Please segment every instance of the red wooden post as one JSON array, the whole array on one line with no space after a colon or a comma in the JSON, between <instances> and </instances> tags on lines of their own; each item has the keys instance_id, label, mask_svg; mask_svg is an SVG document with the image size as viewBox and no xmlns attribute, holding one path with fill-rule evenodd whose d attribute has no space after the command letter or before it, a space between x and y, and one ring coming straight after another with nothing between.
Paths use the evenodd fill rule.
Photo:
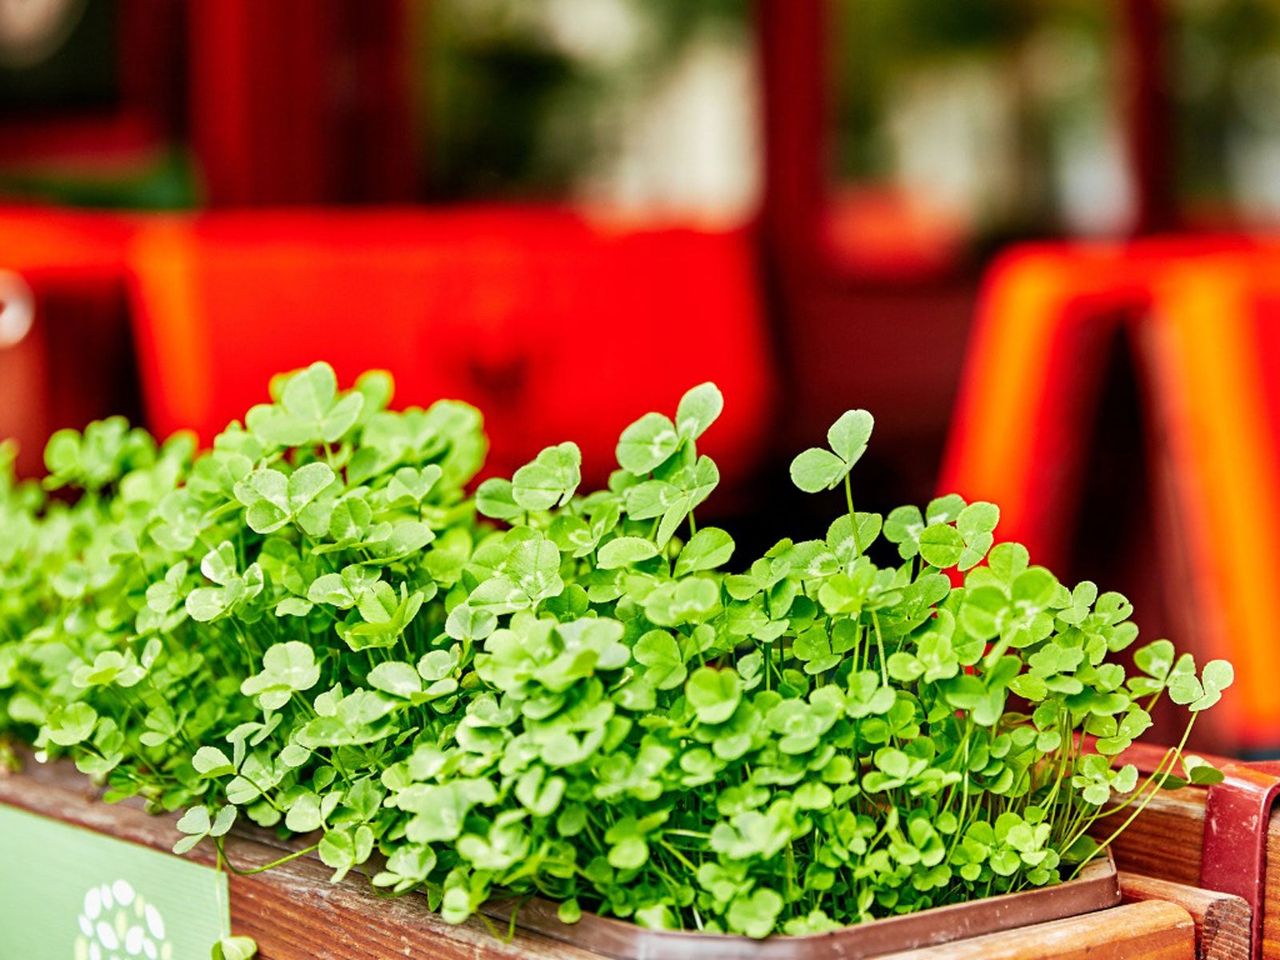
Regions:
<instances>
[{"instance_id":1,"label":"red wooden post","mask_svg":"<svg viewBox=\"0 0 1280 960\"><path fill-rule=\"evenodd\" d=\"M1160 0L1126 0L1123 6L1123 79L1126 144L1135 197L1133 233L1139 235L1167 231L1178 225L1170 109L1168 53L1165 37L1165 4Z\"/></svg>"},{"instance_id":2,"label":"red wooden post","mask_svg":"<svg viewBox=\"0 0 1280 960\"><path fill-rule=\"evenodd\" d=\"M816 267L822 251L822 223L828 195L828 159L829 95L826 26L830 12L826 0L758 0L757 15L763 85L763 118L765 149L765 177L763 205L764 238L769 252L788 277Z\"/></svg>"},{"instance_id":3,"label":"red wooden post","mask_svg":"<svg viewBox=\"0 0 1280 960\"><path fill-rule=\"evenodd\" d=\"M409 6L402 0L370 4L347 0L280 0L267 4L244 0L224 0L188 6L190 22L192 138L203 168L210 206L372 201L412 201L416 178L411 146L406 20Z\"/></svg>"}]
</instances>

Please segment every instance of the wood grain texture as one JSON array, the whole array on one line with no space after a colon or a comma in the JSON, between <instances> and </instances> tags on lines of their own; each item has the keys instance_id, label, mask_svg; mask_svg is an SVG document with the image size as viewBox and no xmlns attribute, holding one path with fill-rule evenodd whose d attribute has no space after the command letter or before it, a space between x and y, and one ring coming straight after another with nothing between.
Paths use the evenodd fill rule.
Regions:
<instances>
[{"instance_id":1,"label":"wood grain texture","mask_svg":"<svg viewBox=\"0 0 1280 960\"><path fill-rule=\"evenodd\" d=\"M1262 947L1261 956L1266 960L1280 960L1280 814L1273 813L1269 824L1266 857L1267 873L1263 902Z\"/></svg>"},{"instance_id":2,"label":"wood grain texture","mask_svg":"<svg viewBox=\"0 0 1280 960\"><path fill-rule=\"evenodd\" d=\"M1195 923L1197 939L1197 956L1202 960L1237 960L1248 955L1250 944L1250 911L1248 903L1240 897L1122 871L1120 875L1122 894L1127 902L1143 902L1151 900L1169 901L1187 910Z\"/></svg>"},{"instance_id":3,"label":"wood grain texture","mask_svg":"<svg viewBox=\"0 0 1280 960\"><path fill-rule=\"evenodd\" d=\"M1190 788L1156 795L1145 810L1111 845L1118 867L1122 870L1193 886L1199 883L1201 869L1205 811L1205 792L1200 789ZM1095 838L1102 840L1117 828L1130 811L1098 822L1090 831Z\"/></svg>"},{"instance_id":4,"label":"wood grain texture","mask_svg":"<svg viewBox=\"0 0 1280 960\"><path fill-rule=\"evenodd\" d=\"M1137 903L1076 918L1072 918L954 943L943 947L886 955L883 960L1050 960L1195 960L1195 925L1189 913L1177 905L1161 901Z\"/></svg>"}]
</instances>

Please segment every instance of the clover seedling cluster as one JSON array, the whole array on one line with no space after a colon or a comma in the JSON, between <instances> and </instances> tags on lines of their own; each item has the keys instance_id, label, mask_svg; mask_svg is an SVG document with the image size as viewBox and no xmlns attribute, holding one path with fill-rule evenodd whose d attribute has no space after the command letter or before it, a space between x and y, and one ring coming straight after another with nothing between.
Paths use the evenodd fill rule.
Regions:
<instances>
[{"instance_id":1,"label":"clover seedling cluster","mask_svg":"<svg viewBox=\"0 0 1280 960\"><path fill-rule=\"evenodd\" d=\"M185 809L179 853L205 841L219 845L238 820L306 836L337 879L381 853L371 883L391 893L422 889L449 922L462 922L494 895L552 897L566 922L591 909L654 928L796 935L1069 878L1100 846L1086 831L1102 814L1124 823L1164 785L1213 781L1217 771L1175 746L1151 779L1112 759L1149 727L1151 706L1165 695L1190 711L1187 729L1233 679L1226 662L1196 665L1162 639L1136 650L1132 674L1115 658L1138 638L1126 599L1084 583L1069 589L1012 542L993 545L997 507L949 496L881 515L855 511L850 474L870 441L872 416L853 410L831 426L828 446L800 453L790 471L802 491L845 490L822 537L782 542L745 563L728 532L694 520L720 478L697 444L723 407L710 383L687 392L672 417L650 412L623 431L607 490L580 491L580 450L571 442L547 448L509 479L488 479L467 493L487 451L478 411L454 401L391 413L389 377L371 372L342 393L326 364L274 380L271 403L255 407L200 455L185 435L159 444L115 418L52 437L43 487L6 478L0 496L0 728L104 782L110 799L143 796L154 810Z\"/></svg>"}]
</instances>

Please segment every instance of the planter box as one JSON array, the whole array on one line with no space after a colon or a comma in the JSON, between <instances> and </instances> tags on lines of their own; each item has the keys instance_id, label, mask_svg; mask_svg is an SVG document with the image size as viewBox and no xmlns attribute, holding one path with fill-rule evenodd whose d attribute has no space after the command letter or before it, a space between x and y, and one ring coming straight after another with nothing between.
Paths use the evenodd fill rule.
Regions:
<instances>
[{"instance_id":1,"label":"planter box","mask_svg":"<svg viewBox=\"0 0 1280 960\"><path fill-rule=\"evenodd\" d=\"M523 906L520 926L509 940L495 934L497 925L476 917L462 926L449 926L429 911L421 895L379 898L360 875L330 885L328 868L307 857L260 874L229 877L232 931L256 937L264 960L428 956L436 960L491 958L535 958L539 960L588 960L604 956L642 956L656 960L684 958L852 958L872 956L940 960L947 958L1099 958L1193 958L1196 932L1189 912L1171 903L1154 901L1102 909L1119 901L1114 867L1102 862L1073 884L930 911L818 936L765 940L652 932L613 919L588 918L572 928L547 919L555 914L533 900ZM151 816L135 805L101 803L93 786L68 765L29 764L21 774L0 775L0 803L165 851L179 836L173 818ZM278 860L281 848L257 835L233 837L226 847L233 862L244 869ZM933 948L937 931L969 938ZM210 865L214 854L199 846L190 857Z\"/></svg>"}]
</instances>

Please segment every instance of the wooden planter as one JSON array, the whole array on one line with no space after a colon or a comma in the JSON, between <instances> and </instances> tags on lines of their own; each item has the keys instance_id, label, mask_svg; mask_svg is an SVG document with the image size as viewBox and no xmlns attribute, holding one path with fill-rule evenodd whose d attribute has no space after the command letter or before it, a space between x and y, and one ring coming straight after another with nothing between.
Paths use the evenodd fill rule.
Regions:
<instances>
[{"instance_id":1,"label":"wooden planter","mask_svg":"<svg viewBox=\"0 0 1280 960\"><path fill-rule=\"evenodd\" d=\"M1209 788L1193 787L1157 794L1143 812L1111 846L1119 869L1218 894L1227 894L1242 900L1250 930L1246 949L1233 948L1225 955L1280 960L1280 810L1274 806L1280 797L1280 763L1246 764L1211 756L1210 760L1227 774L1224 783ZM1239 934L1220 930L1223 911L1230 917L1238 917L1242 904L1224 901L1219 895L1200 925L1210 938L1236 943ZM1158 762L1164 750L1137 745L1120 757L1146 771ZM1103 821L1095 825L1094 834L1102 838L1117 825ZM1239 920L1231 919L1229 924L1233 930Z\"/></svg>"},{"instance_id":2,"label":"wooden planter","mask_svg":"<svg viewBox=\"0 0 1280 960\"><path fill-rule=\"evenodd\" d=\"M767 960L877 957L974 960L1029 960L1033 958L1194 958L1196 928L1188 911L1160 899L1121 906L1114 866L1099 862L1073 883L881 921L828 934L754 941L744 938L648 931L620 921L595 917L568 928L554 919L554 911L534 900L522 906L514 936L504 939L507 913L499 925L478 917L461 926L449 926L428 910L423 896L379 897L361 875L330 885L330 870L314 859L303 857L261 874L229 877L232 931L257 939L263 960L421 956L439 960L502 958L566 960L632 956L666 960ZM29 764L20 774L0 775L0 803L160 850L168 850L178 837L174 817L152 817L135 805L101 803L93 786L69 766ZM260 866L280 858L280 849L257 836L234 836L226 846L230 859L241 868ZM212 864L213 853L202 845L188 856Z\"/></svg>"}]
</instances>

